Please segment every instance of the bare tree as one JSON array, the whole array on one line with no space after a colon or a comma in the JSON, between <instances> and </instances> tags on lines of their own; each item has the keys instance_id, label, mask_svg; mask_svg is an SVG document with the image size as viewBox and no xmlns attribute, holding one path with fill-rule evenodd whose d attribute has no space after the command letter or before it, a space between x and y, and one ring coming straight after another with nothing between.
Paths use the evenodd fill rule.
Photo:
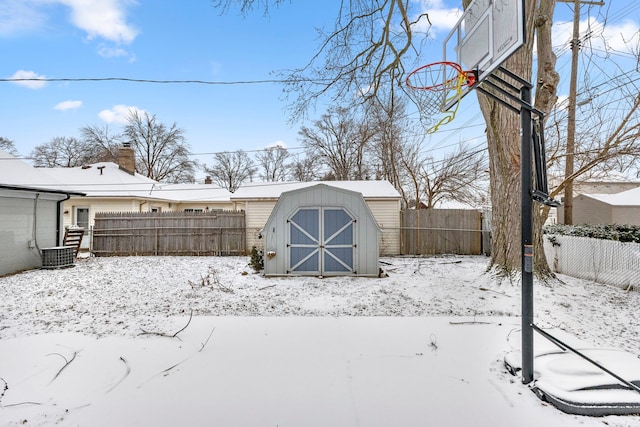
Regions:
<instances>
[{"instance_id":1,"label":"bare tree","mask_svg":"<svg viewBox=\"0 0 640 427\"><path fill-rule=\"evenodd\" d=\"M441 160L437 161L430 157L421 162L422 166L420 177L422 185L421 189L423 194L422 201L427 208L433 208L443 201L456 201L472 205L481 205L482 201L486 200L488 179L488 163L485 148L471 150L467 145L461 145L454 151L448 154Z\"/></svg>"},{"instance_id":2,"label":"bare tree","mask_svg":"<svg viewBox=\"0 0 640 427\"><path fill-rule=\"evenodd\" d=\"M256 173L256 169L254 163L244 151L240 150L233 152L224 152L215 154L214 161L210 168L206 164L202 167L211 177L213 182L219 186L228 190L233 193L246 181Z\"/></svg>"},{"instance_id":3,"label":"bare tree","mask_svg":"<svg viewBox=\"0 0 640 427\"><path fill-rule=\"evenodd\" d=\"M367 103L367 115L370 125L375 129L371 141L372 151L375 157L374 165L376 179L386 179L399 191L403 198L403 206L409 206L409 202L419 196L415 191L415 183L411 178L412 173L418 173L419 167L411 158L418 153L420 144L424 139L424 133L418 131L415 127L415 121L406 116L406 101L402 98L391 93L385 98L380 97ZM406 169L415 166L413 170Z\"/></svg>"},{"instance_id":4,"label":"bare tree","mask_svg":"<svg viewBox=\"0 0 640 427\"><path fill-rule=\"evenodd\" d=\"M129 142L136 153L136 172L158 181L171 183L188 182L194 182L196 163L189 159L189 146L185 138L183 130L174 123L168 128L157 120L156 116L145 113L141 113L131 110L127 118L127 122L122 137L124 142Z\"/></svg>"},{"instance_id":5,"label":"bare tree","mask_svg":"<svg viewBox=\"0 0 640 427\"><path fill-rule=\"evenodd\" d=\"M38 145L33 149L30 156L33 160L34 167L47 167L51 168L56 167L78 167L87 164L92 163L96 161L96 151L94 147L74 137L55 137L50 142Z\"/></svg>"},{"instance_id":6,"label":"bare tree","mask_svg":"<svg viewBox=\"0 0 640 427\"><path fill-rule=\"evenodd\" d=\"M0 137L0 149L16 157L19 157L19 154L17 150L13 141L4 137Z\"/></svg>"},{"instance_id":7,"label":"bare tree","mask_svg":"<svg viewBox=\"0 0 640 427\"><path fill-rule=\"evenodd\" d=\"M262 169L261 178L266 182L282 182L286 180L288 166L287 161L290 157L290 154L286 148L279 146L275 146L266 149L256 155L257 163Z\"/></svg>"},{"instance_id":8,"label":"bare tree","mask_svg":"<svg viewBox=\"0 0 640 427\"><path fill-rule=\"evenodd\" d=\"M289 166L290 175L293 180L303 182L308 182L317 180L319 177L318 173L320 166L320 160L314 153L306 153L304 157L294 159L292 163Z\"/></svg>"},{"instance_id":9,"label":"bare tree","mask_svg":"<svg viewBox=\"0 0 640 427\"><path fill-rule=\"evenodd\" d=\"M94 147L97 153L98 161L113 162L117 162L118 156L118 150L122 145L122 134L111 134L108 126L101 127L94 125L89 125L80 129L80 134L84 142Z\"/></svg>"},{"instance_id":10,"label":"bare tree","mask_svg":"<svg viewBox=\"0 0 640 427\"><path fill-rule=\"evenodd\" d=\"M634 168L640 159L640 99L636 89L636 95L616 93L617 97L591 101L594 104L577 130L574 173L570 176L564 176L551 193L552 197L562 193L569 180L573 180L593 174L605 175L609 172L617 170L622 172ZM550 155L548 159L549 169L558 170L565 160L565 148L564 115L560 115L549 127L557 132L550 139ZM614 105L614 112L607 108L607 104ZM623 116L619 116L622 110Z\"/></svg>"},{"instance_id":11,"label":"bare tree","mask_svg":"<svg viewBox=\"0 0 640 427\"><path fill-rule=\"evenodd\" d=\"M353 109L338 107L331 109L318 120L313 123L313 127L303 126L299 132L301 143L306 149L319 157L329 170L329 174L337 180L355 180L368 179L371 175L370 163L367 158L369 143L374 133L374 129L368 124L366 120Z\"/></svg>"},{"instance_id":12,"label":"bare tree","mask_svg":"<svg viewBox=\"0 0 640 427\"><path fill-rule=\"evenodd\" d=\"M362 95L364 100L375 98L382 87L394 92L401 85L405 72L404 57L414 55L420 48L414 44L414 33L430 26L427 15L408 9L413 5L419 5L406 0L388 0L382 1L354 0L347 2L340 2L334 27L329 32L318 28L319 48L306 65L298 69L285 71L280 73L286 83L285 92L292 97L291 111L293 121L305 117L308 110L320 97L331 96L333 102L343 102L348 97L352 98L354 94ZM279 5L284 0L211 0L215 6L226 12L232 6L239 6L242 13L247 13L260 4L267 12L269 4ZM419 43L423 42L427 37L418 37Z\"/></svg>"}]
</instances>

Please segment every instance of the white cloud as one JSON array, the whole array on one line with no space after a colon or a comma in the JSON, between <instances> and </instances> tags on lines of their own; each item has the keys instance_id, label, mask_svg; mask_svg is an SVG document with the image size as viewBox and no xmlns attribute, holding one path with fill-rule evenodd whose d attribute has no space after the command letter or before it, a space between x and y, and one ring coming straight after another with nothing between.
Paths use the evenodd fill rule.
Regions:
<instances>
[{"instance_id":1,"label":"white cloud","mask_svg":"<svg viewBox=\"0 0 640 427\"><path fill-rule=\"evenodd\" d=\"M64 111L77 109L81 107L83 103L82 101L78 100L69 100L61 102L54 106L54 109L57 110Z\"/></svg>"},{"instance_id":2,"label":"white cloud","mask_svg":"<svg viewBox=\"0 0 640 427\"><path fill-rule=\"evenodd\" d=\"M626 20L620 23L605 23L597 21L595 17L591 17L580 22L580 39L583 40L583 49L588 49L592 48L601 51L612 51L633 53L640 41L640 25L636 22L630 20ZM553 45L555 49L559 49L563 52L570 51L570 43L572 36L572 22L561 21L554 23L553 30Z\"/></svg>"},{"instance_id":3,"label":"white cloud","mask_svg":"<svg viewBox=\"0 0 640 427\"><path fill-rule=\"evenodd\" d=\"M145 111L135 106L129 106L122 104L113 106L111 109L102 110L98 115L98 117L107 123L114 123L118 124L123 125L127 124L127 118L131 112L137 112L141 115L147 114Z\"/></svg>"},{"instance_id":4,"label":"white cloud","mask_svg":"<svg viewBox=\"0 0 640 427\"><path fill-rule=\"evenodd\" d=\"M114 47L108 46L104 44L101 44L98 49L98 53L101 57L106 58L114 58L123 57L128 58L130 63L136 62L136 58L135 54L128 50L120 47Z\"/></svg>"},{"instance_id":5,"label":"white cloud","mask_svg":"<svg viewBox=\"0 0 640 427\"><path fill-rule=\"evenodd\" d=\"M46 16L38 11L28 0L5 0L0 3L0 36L10 36L29 32L39 28L46 22Z\"/></svg>"},{"instance_id":6,"label":"white cloud","mask_svg":"<svg viewBox=\"0 0 640 427\"><path fill-rule=\"evenodd\" d=\"M420 13L428 13L428 20L423 17L415 28L418 31L428 33L430 34L430 38L435 38L436 34L441 32L446 34L451 30L460 18L462 14L462 8L457 8L445 7L443 0L420 0Z\"/></svg>"},{"instance_id":7,"label":"white cloud","mask_svg":"<svg viewBox=\"0 0 640 427\"><path fill-rule=\"evenodd\" d=\"M278 140L273 143L269 144L265 147L266 149L278 147L285 148L285 149L287 148L285 142L280 140Z\"/></svg>"},{"instance_id":8,"label":"white cloud","mask_svg":"<svg viewBox=\"0 0 640 427\"><path fill-rule=\"evenodd\" d=\"M45 9L57 4L68 7L70 11L70 20L72 24L86 33L89 40L100 38L119 45L129 44L135 40L139 32L131 23L127 22L127 9L137 3L133 0L1 0L0 5L0 36L7 36L35 31L46 26L49 11Z\"/></svg>"},{"instance_id":9,"label":"white cloud","mask_svg":"<svg viewBox=\"0 0 640 427\"><path fill-rule=\"evenodd\" d=\"M14 79L45 79L46 77L42 75L38 75L36 72L32 71L22 70L18 70L9 78ZM13 83L20 86L26 87L30 89L40 89L46 86L47 82L43 80L26 80L22 81L14 81Z\"/></svg>"},{"instance_id":10,"label":"white cloud","mask_svg":"<svg viewBox=\"0 0 640 427\"><path fill-rule=\"evenodd\" d=\"M87 33L89 40L98 37L120 44L128 44L132 42L138 34L138 30L130 24L126 22L126 7L134 3L129 0L57 0L61 3L71 8L71 19L73 24Z\"/></svg>"}]
</instances>

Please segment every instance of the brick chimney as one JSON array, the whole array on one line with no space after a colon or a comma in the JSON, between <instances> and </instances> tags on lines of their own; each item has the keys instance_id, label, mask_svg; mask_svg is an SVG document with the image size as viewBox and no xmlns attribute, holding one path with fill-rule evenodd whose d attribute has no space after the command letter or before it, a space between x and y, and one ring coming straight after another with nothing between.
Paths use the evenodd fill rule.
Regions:
<instances>
[{"instance_id":1,"label":"brick chimney","mask_svg":"<svg viewBox=\"0 0 640 427\"><path fill-rule=\"evenodd\" d=\"M130 143L123 143L123 146L119 148L118 161L119 169L124 171L132 175L136 174L135 173L135 155L134 151L131 147Z\"/></svg>"},{"instance_id":2,"label":"brick chimney","mask_svg":"<svg viewBox=\"0 0 640 427\"><path fill-rule=\"evenodd\" d=\"M204 180L204 184L208 184L208 185L212 184L212 180L210 176L206 176Z\"/></svg>"}]
</instances>

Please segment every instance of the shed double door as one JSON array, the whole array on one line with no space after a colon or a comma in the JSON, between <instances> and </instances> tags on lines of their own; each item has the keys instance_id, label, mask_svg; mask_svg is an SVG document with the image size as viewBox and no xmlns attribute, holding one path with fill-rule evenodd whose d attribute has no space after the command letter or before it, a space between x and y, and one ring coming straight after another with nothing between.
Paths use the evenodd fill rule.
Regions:
<instances>
[{"instance_id":1,"label":"shed double door","mask_svg":"<svg viewBox=\"0 0 640 427\"><path fill-rule=\"evenodd\" d=\"M302 208L296 211L288 220L288 256L289 272L324 275L355 273L354 261L355 243L355 219L343 208L317 207L319 208Z\"/></svg>"}]
</instances>

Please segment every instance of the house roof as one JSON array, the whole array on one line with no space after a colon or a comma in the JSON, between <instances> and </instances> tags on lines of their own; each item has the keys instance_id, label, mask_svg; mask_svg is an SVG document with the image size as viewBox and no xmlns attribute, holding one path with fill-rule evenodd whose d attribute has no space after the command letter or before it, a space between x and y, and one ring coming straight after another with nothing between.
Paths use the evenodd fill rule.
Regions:
<instances>
[{"instance_id":1,"label":"house roof","mask_svg":"<svg viewBox=\"0 0 640 427\"><path fill-rule=\"evenodd\" d=\"M225 202L229 202L232 193L225 189L211 184L160 184L154 189L153 194L162 198L172 200L178 200L182 202L206 202L210 201Z\"/></svg>"},{"instance_id":2,"label":"house roof","mask_svg":"<svg viewBox=\"0 0 640 427\"><path fill-rule=\"evenodd\" d=\"M115 162L102 162L80 167L66 168L36 168L38 178L32 179L47 188L83 193L90 197L132 197L144 199L163 200L173 202L228 202L232 200L267 199L278 199L281 193L304 188L321 183L338 188L357 192L369 199L400 199L400 193L387 181L340 181L268 183L247 183L232 194L227 190L211 184L163 184L137 173L132 175L120 169ZM16 175L31 173L35 169L21 161L22 167L29 168L27 172L15 172Z\"/></svg>"},{"instance_id":3,"label":"house roof","mask_svg":"<svg viewBox=\"0 0 640 427\"><path fill-rule=\"evenodd\" d=\"M125 171L121 170L117 164L112 162L100 162L86 166L70 168L51 168L45 169L46 173L58 182L63 182L65 188L83 191L90 197L134 197L138 198L182 202L213 201L229 201L230 192L214 185L200 184L164 184L137 173L132 175Z\"/></svg>"},{"instance_id":4,"label":"house roof","mask_svg":"<svg viewBox=\"0 0 640 427\"><path fill-rule=\"evenodd\" d=\"M64 194L73 194L82 195L82 193L68 189L64 189L60 182L44 173L43 169L33 167L22 160L0 149L0 185L4 188L9 188L25 190L33 190Z\"/></svg>"},{"instance_id":5,"label":"house roof","mask_svg":"<svg viewBox=\"0 0 640 427\"><path fill-rule=\"evenodd\" d=\"M629 206L640 207L640 187L638 187L633 189L613 194L583 194L582 196L591 198L602 202L612 206Z\"/></svg>"},{"instance_id":6,"label":"house roof","mask_svg":"<svg viewBox=\"0 0 640 427\"><path fill-rule=\"evenodd\" d=\"M277 183L273 182L263 183L249 183L245 184L236 190L231 196L231 200L268 199L278 199L282 193L296 190L312 186L321 183L325 185L356 192L361 193L364 198L369 198L400 199L401 197L398 191L386 180L378 181L327 181L305 182L289 182Z\"/></svg>"},{"instance_id":7,"label":"house roof","mask_svg":"<svg viewBox=\"0 0 640 427\"><path fill-rule=\"evenodd\" d=\"M101 162L81 167L63 168L43 168L43 172L49 176L56 182L56 186L62 185L65 189L85 192L87 196L96 197L150 197L153 187L158 184L156 181L139 174L132 175L120 169L117 164L110 162Z\"/></svg>"}]
</instances>

